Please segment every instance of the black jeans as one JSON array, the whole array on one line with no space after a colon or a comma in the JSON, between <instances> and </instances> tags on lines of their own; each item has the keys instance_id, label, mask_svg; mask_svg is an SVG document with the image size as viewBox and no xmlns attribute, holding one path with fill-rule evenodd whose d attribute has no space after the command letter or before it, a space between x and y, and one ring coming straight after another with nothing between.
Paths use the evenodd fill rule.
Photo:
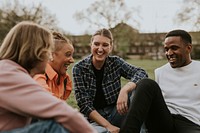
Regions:
<instances>
[{"instance_id":1,"label":"black jeans","mask_svg":"<svg viewBox=\"0 0 200 133\"><path fill-rule=\"evenodd\" d=\"M150 79L143 79L137 83L136 91L132 101L130 109L125 121L122 126L120 130L120 133L139 133L142 124L144 121L147 129L148 129L148 133L200 133L200 126L197 125L193 123L187 119L179 115L172 115L168 109L163 97L161 90L158 84L154 81Z\"/></svg>"}]
</instances>

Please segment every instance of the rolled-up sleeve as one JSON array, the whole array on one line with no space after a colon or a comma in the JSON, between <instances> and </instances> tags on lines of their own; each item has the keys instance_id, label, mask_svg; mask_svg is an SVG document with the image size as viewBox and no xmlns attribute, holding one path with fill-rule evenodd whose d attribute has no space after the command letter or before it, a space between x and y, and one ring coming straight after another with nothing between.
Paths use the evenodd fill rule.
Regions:
<instances>
[{"instance_id":1,"label":"rolled-up sleeve","mask_svg":"<svg viewBox=\"0 0 200 133\"><path fill-rule=\"evenodd\" d=\"M121 71L122 75L124 78L129 79L133 82L136 83L140 80L144 78L147 78L148 76L148 75L145 70L139 67L137 67L126 62L121 58L117 61L119 61L119 64L121 64Z\"/></svg>"}]
</instances>

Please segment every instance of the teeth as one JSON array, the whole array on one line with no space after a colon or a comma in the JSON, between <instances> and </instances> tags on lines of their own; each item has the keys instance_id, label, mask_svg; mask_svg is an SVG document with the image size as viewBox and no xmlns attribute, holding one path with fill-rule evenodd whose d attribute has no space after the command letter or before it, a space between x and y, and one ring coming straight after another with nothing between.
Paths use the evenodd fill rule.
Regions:
<instances>
[{"instance_id":1,"label":"teeth","mask_svg":"<svg viewBox=\"0 0 200 133\"><path fill-rule=\"evenodd\" d=\"M66 64L63 66L67 67L70 66Z\"/></svg>"},{"instance_id":2,"label":"teeth","mask_svg":"<svg viewBox=\"0 0 200 133\"><path fill-rule=\"evenodd\" d=\"M170 63L171 62L173 62L177 59L175 58L169 58Z\"/></svg>"},{"instance_id":3,"label":"teeth","mask_svg":"<svg viewBox=\"0 0 200 133\"><path fill-rule=\"evenodd\" d=\"M97 54L99 55L103 55L103 53L98 52Z\"/></svg>"}]
</instances>

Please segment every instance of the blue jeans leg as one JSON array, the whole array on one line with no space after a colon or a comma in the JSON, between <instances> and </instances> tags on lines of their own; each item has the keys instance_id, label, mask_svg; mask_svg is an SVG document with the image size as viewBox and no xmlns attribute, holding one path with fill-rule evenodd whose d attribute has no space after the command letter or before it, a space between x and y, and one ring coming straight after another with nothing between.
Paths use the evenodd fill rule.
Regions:
<instances>
[{"instance_id":1,"label":"blue jeans leg","mask_svg":"<svg viewBox=\"0 0 200 133\"><path fill-rule=\"evenodd\" d=\"M10 131L6 131L0 132L1 133L71 133L61 125L52 120L43 120L45 121L40 121L29 125L22 128L15 129Z\"/></svg>"},{"instance_id":2,"label":"blue jeans leg","mask_svg":"<svg viewBox=\"0 0 200 133\"><path fill-rule=\"evenodd\" d=\"M107 129L101 126L95 122L92 122L91 125L96 129L98 133L110 133Z\"/></svg>"},{"instance_id":3,"label":"blue jeans leg","mask_svg":"<svg viewBox=\"0 0 200 133\"><path fill-rule=\"evenodd\" d=\"M120 128L126 116L127 115L120 115L117 111L116 106L112 106L105 108L97 111L112 124ZM108 133L108 132L105 128L101 126L96 123L94 123L96 124L92 123L93 127L95 127L96 130L97 128L98 133ZM147 130L144 123L141 128L140 133L147 133Z\"/></svg>"}]
</instances>

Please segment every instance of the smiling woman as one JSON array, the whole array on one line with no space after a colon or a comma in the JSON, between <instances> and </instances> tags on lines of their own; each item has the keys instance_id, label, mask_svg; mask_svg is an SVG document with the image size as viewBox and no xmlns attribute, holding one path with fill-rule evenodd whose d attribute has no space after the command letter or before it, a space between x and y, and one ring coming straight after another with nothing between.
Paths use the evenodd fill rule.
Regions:
<instances>
[{"instance_id":1,"label":"smiling woman","mask_svg":"<svg viewBox=\"0 0 200 133\"><path fill-rule=\"evenodd\" d=\"M53 96L44 90L37 82L33 80L32 75L39 73L43 73L47 62L49 53L54 44L53 39L52 33L47 29L35 23L23 21L14 26L8 33L5 38L0 48L0 106L0 133L26 133L30 132L35 133L80 133L84 131L84 133L97 133L80 113L76 110L71 107L63 101ZM36 118L42 120L38 122L31 123L31 120Z\"/></svg>"},{"instance_id":2,"label":"smiling woman","mask_svg":"<svg viewBox=\"0 0 200 133\"><path fill-rule=\"evenodd\" d=\"M132 65L127 62L118 56L113 56L109 54L112 52L113 44L113 37L111 31L108 29L103 28L96 31L92 36L90 44L91 50L91 54L78 62L74 65L73 70L73 80L76 99L81 112L86 116L93 126L97 129L99 133L118 132L120 127L121 123L125 117L128 110L128 105L130 101L130 96L138 81L148 76L146 72L141 68ZM125 85L121 88L121 76L128 80Z\"/></svg>"},{"instance_id":3,"label":"smiling woman","mask_svg":"<svg viewBox=\"0 0 200 133\"><path fill-rule=\"evenodd\" d=\"M51 57L49 62L48 63L44 74L39 74L34 76L34 78L38 83L55 96L60 99L65 100L68 98L71 92L72 88L72 82L69 76L66 72L68 68L69 65L74 62L73 56L74 50L74 48L72 44L69 40L59 33L55 32L53 32L54 41L55 47L51 54Z\"/></svg>"}]
</instances>

